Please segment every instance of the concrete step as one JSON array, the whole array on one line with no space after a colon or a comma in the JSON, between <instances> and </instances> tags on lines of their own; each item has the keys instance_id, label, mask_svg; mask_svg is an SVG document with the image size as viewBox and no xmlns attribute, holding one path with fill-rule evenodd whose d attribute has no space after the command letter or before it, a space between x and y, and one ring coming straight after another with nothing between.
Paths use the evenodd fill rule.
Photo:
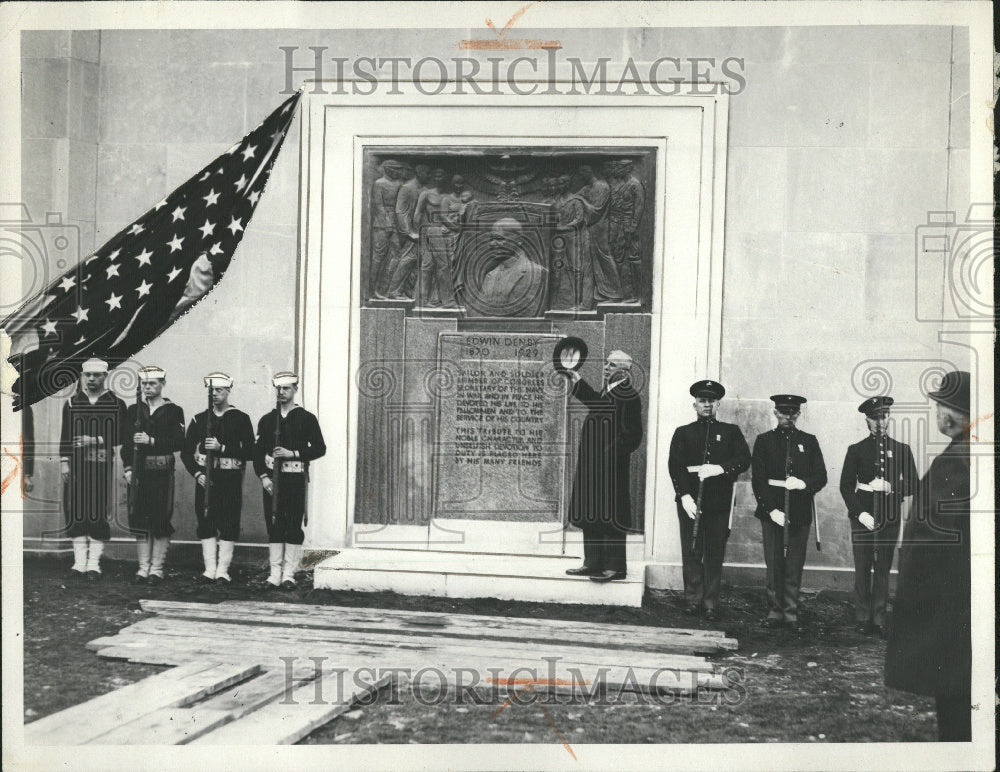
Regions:
<instances>
[{"instance_id":1,"label":"concrete step","mask_svg":"<svg viewBox=\"0 0 1000 772\"><path fill-rule=\"evenodd\" d=\"M600 584L583 577L566 576L565 569L581 565L579 557L548 557L495 555L417 550L350 548L317 564L314 571L314 588L375 592L392 591L400 594L460 598L491 598L526 601L640 607L644 589L644 564L631 562L626 580Z\"/></svg>"}]
</instances>

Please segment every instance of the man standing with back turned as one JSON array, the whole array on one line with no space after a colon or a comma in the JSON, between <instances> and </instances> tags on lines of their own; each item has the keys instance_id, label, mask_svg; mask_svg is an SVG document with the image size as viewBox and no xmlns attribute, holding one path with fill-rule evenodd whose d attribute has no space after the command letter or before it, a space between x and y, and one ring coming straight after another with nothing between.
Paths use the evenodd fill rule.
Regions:
<instances>
[{"instance_id":1,"label":"man standing with back turned","mask_svg":"<svg viewBox=\"0 0 1000 772\"><path fill-rule=\"evenodd\" d=\"M970 373L962 371L947 372L938 390L928 394L936 403L938 430L950 438L950 444L936 457L918 487L900 550L899 577L887 649L885 679L886 686L936 698L939 741L971 741L971 622L970 469L969 427L970 411Z\"/></svg>"},{"instance_id":2,"label":"man standing with back turned","mask_svg":"<svg viewBox=\"0 0 1000 772\"><path fill-rule=\"evenodd\" d=\"M690 387L698 420L675 430L670 446L668 468L675 489L680 530L685 594L685 613L696 614L704 607L706 620L717 620L717 605L731 510L735 479L750 466L750 450L738 426L716 420L715 415L726 388L716 381L702 379ZM696 541L693 534L696 521L700 530Z\"/></svg>"}]
</instances>

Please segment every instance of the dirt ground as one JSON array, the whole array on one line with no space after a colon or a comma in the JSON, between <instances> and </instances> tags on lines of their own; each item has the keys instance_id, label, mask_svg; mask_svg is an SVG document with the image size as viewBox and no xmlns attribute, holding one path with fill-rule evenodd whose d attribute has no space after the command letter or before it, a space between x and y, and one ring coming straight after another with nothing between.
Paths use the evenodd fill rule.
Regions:
<instances>
[{"instance_id":1,"label":"dirt ground","mask_svg":"<svg viewBox=\"0 0 1000 772\"><path fill-rule=\"evenodd\" d=\"M721 629L740 642L740 650L716 658L737 686L713 697L641 699L626 694L619 700L569 702L567 696L541 695L534 704L525 697L499 711L509 695L485 690L441 697L404 686L317 729L302 743L566 743L668 743L934 741L937 733L932 700L886 689L882 682L885 642L854 631L849 600L843 593L821 592L804 596L803 632L767 630L759 623L766 610L763 588L723 588L724 618L711 625L683 614L674 593L649 591L642 609L415 597L392 594L312 590L310 573L295 591L262 592L264 568L239 567L229 588L197 584L198 566L172 565L165 583L157 587L132 585L133 563L105 561L103 580L92 584L70 575L68 561L25 557L24 570L24 718L26 723L151 675L163 668L102 659L84 645L145 617L137 602L142 598L205 602L240 599L586 621L590 622Z\"/></svg>"}]
</instances>

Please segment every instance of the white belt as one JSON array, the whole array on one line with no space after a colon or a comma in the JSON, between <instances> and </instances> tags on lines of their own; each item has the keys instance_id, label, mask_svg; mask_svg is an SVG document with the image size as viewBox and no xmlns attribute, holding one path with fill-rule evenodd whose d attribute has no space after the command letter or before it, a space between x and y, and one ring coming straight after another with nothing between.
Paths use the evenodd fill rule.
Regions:
<instances>
[{"instance_id":1,"label":"white belt","mask_svg":"<svg viewBox=\"0 0 1000 772\"><path fill-rule=\"evenodd\" d=\"M696 465L694 466L687 466L687 471L690 473L697 473L701 470L701 465Z\"/></svg>"},{"instance_id":2,"label":"white belt","mask_svg":"<svg viewBox=\"0 0 1000 772\"><path fill-rule=\"evenodd\" d=\"M783 488L786 487L786 480L773 479L769 479L769 483L770 485Z\"/></svg>"},{"instance_id":3,"label":"white belt","mask_svg":"<svg viewBox=\"0 0 1000 772\"><path fill-rule=\"evenodd\" d=\"M305 463L300 460L285 460L281 466L280 471L287 473L303 473L305 470ZM274 464L274 460L272 456L266 454L265 459L266 468L273 469Z\"/></svg>"},{"instance_id":4,"label":"white belt","mask_svg":"<svg viewBox=\"0 0 1000 772\"><path fill-rule=\"evenodd\" d=\"M243 460L234 458L224 457L213 459L213 468L225 470L241 470L243 467ZM206 466L206 455L196 452L194 455L195 460L198 465L204 467Z\"/></svg>"}]
</instances>

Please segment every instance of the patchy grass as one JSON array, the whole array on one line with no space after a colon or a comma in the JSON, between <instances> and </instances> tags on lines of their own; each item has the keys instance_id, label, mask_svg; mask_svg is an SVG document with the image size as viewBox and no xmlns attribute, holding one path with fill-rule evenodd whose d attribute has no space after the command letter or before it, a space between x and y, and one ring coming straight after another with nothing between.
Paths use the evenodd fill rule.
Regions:
<instances>
[{"instance_id":1,"label":"patchy grass","mask_svg":"<svg viewBox=\"0 0 1000 772\"><path fill-rule=\"evenodd\" d=\"M392 593L362 593L313 590L308 578L294 591L263 592L264 566L239 568L230 588L197 584L198 566L171 566L166 583L156 587L132 585L134 564L106 561L102 580L93 584L70 576L67 562L26 557L24 565L24 702L26 723L159 672L162 668L101 659L84 645L145 617L138 604L140 598L209 602L241 599L572 620L610 623L722 629L740 642L740 650L717 660L740 683L727 693L702 693L701 698L643 698L627 694L618 699L570 702L566 695L522 694L517 703L502 708L510 693L480 689L441 695L434 689L416 693L408 684L315 730L303 743L569 743L653 743L933 741L937 736L932 700L886 689L882 682L885 642L855 633L847 595L823 592L804 598L803 632L765 630L759 623L766 610L763 590L735 587L724 590L725 617L712 625L683 614L673 593L650 591L641 609L400 596Z\"/></svg>"}]
</instances>

